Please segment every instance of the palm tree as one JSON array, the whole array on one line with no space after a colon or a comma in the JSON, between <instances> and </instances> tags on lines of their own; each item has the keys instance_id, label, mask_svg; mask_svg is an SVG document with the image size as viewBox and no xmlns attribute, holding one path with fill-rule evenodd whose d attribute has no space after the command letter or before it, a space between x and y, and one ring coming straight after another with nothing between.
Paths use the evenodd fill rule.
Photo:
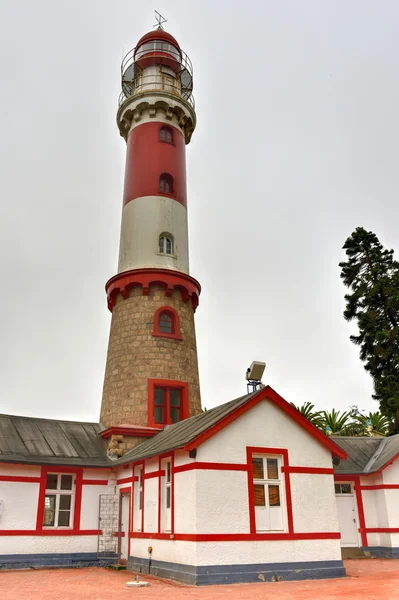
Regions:
<instances>
[{"instance_id":1,"label":"palm tree","mask_svg":"<svg viewBox=\"0 0 399 600\"><path fill-rule=\"evenodd\" d=\"M345 412L341 413L342 412L334 410L333 408L331 412L325 411L322 412L321 423L321 427L326 434L331 435L333 434L338 435L344 435L347 433L348 427L350 424L351 415L350 411Z\"/></svg>"},{"instance_id":2,"label":"palm tree","mask_svg":"<svg viewBox=\"0 0 399 600\"><path fill-rule=\"evenodd\" d=\"M363 431L363 435L378 435L385 436L389 433L392 422L378 411L374 413L370 412L366 415L360 414L354 416L354 420L362 427Z\"/></svg>"},{"instance_id":3,"label":"palm tree","mask_svg":"<svg viewBox=\"0 0 399 600\"><path fill-rule=\"evenodd\" d=\"M314 405L308 401L301 406L297 406L292 402L289 404L294 408L304 417L317 427L322 427L322 412L314 410Z\"/></svg>"}]
</instances>

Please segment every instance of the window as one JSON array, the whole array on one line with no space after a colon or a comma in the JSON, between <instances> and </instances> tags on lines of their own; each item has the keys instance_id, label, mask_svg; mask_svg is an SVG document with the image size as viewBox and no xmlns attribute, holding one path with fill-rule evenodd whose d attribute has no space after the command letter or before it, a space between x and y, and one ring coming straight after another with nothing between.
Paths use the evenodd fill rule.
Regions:
<instances>
[{"instance_id":1,"label":"window","mask_svg":"<svg viewBox=\"0 0 399 600\"><path fill-rule=\"evenodd\" d=\"M72 525L73 489L74 482L72 474L52 473L48 473L46 481L46 491L44 504L43 523L43 527L69 527Z\"/></svg>"},{"instance_id":2,"label":"window","mask_svg":"<svg viewBox=\"0 0 399 600\"><path fill-rule=\"evenodd\" d=\"M134 475L137 479L134 483L134 497L133 520L133 531L141 531L142 525L143 494L143 466L136 466L134 470Z\"/></svg>"},{"instance_id":3,"label":"window","mask_svg":"<svg viewBox=\"0 0 399 600\"><path fill-rule=\"evenodd\" d=\"M155 313L153 323L154 324L152 336L167 337L179 340L182 340L180 329L180 325L179 316L176 310L171 307L166 306L158 308Z\"/></svg>"},{"instance_id":4,"label":"window","mask_svg":"<svg viewBox=\"0 0 399 600\"><path fill-rule=\"evenodd\" d=\"M154 391L154 418L155 424L171 424L179 422L181 419L181 390L177 389L171 389L156 387Z\"/></svg>"},{"instance_id":5,"label":"window","mask_svg":"<svg viewBox=\"0 0 399 600\"><path fill-rule=\"evenodd\" d=\"M148 426L161 428L160 427L176 423L188 418L189 414L188 383L184 382L165 379L148 379Z\"/></svg>"},{"instance_id":6,"label":"window","mask_svg":"<svg viewBox=\"0 0 399 600\"><path fill-rule=\"evenodd\" d=\"M163 125L160 129L160 140L168 143L173 144L173 132L171 128L164 126Z\"/></svg>"},{"instance_id":7,"label":"window","mask_svg":"<svg viewBox=\"0 0 399 600\"><path fill-rule=\"evenodd\" d=\"M252 459L255 515L256 527L257 532L283 530L283 509L282 494L281 461L280 457L270 456L253 456Z\"/></svg>"},{"instance_id":8,"label":"window","mask_svg":"<svg viewBox=\"0 0 399 600\"><path fill-rule=\"evenodd\" d=\"M172 475L171 477L172 468L171 459L167 459L162 462L162 469L165 473L162 479L161 498L161 514L162 522L161 524L163 532L171 532L171 515L172 493Z\"/></svg>"},{"instance_id":9,"label":"window","mask_svg":"<svg viewBox=\"0 0 399 600\"><path fill-rule=\"evenodd\" d=\"M352 487L350 483L336 483L335 486L335 493L338 494L351 494L352 492Z\"/></svg>"},{"instance_id":10,"label":"window","mask_svg":"<svg viewBox=\"0 0 399 600\"><path fill-rule=\"evenodd\" d=\"M173 178L170 174L166 173L162 173L160 176L159 181L159 188L161 193L166 193L173 194Z\"/></svg>"},{"instance_id":11,"label":"window","mask_svg":"<svg viewBox=\"0 0 399 600\"><path fill-rule=\"evenodd\" d=\"M172 255L173 253L173 237L169 234L162 234L159 238L159 253L164 254Z\"/></svg>"}]
</instances>

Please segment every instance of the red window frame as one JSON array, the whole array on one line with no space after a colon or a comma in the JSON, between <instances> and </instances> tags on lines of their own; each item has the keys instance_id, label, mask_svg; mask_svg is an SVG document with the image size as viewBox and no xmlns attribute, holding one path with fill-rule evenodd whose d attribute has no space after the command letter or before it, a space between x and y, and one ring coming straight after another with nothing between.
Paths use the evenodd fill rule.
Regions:
<instances>
[{"instance_id":1,"label":"red window frame","mask_svg":"<svg viewBox=\"0 0 399 600\"><path fill-rule=\"evenodd\" d=\"M173 145L174 145L173 132L172 128L167 126L168 125L163 125L160 127L159 136L159 141Z\"/></svg>"},{"instance_id":2,"label":"red window frame","mask_svg":"<svg viewBox=\"0 0 399 600\"><path fill-rule=\"evenodd\" d=\"M182 340L182 337L180 329L180 321L179 316L176 310L169 306L160 306L154 314L153 321L153 328L152 335L155 337L164 337L178 340ZM172 323L172 329L171 333L165 333L160 330L160 318L162 314L166 314L171 317Z\"/></svg>"},{"instance_id":3,"label":"red window frame","mask_svg":"<svg viewBox=\"0 0 399 600\"><path fill-rule=\"evenodd\" d=\"M148 381L148 426L162 429L165 425L171 425L172 421L170 415L170 391L175 390L180 390L180 417L179 422L189 417L188 387L188 383L174 380L150 379ZM160 388L165 391L164 416L163 423L156 423L155 420L154 410L157 405L155 401L155 390Z\"/></svg>"}]
</instances>

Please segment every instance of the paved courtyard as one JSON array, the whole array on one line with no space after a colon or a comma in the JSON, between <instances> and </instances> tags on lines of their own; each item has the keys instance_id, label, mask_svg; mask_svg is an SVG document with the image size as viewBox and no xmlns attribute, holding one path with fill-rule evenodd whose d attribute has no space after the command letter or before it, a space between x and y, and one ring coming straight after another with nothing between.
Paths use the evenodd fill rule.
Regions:
<instances>
[{"instance_id":1,"label":"paved courtyard","mask_svg":"<svg viewBox=\"0 0 399 600\"><path fill-rule=\"evenodd\" d=\"M269 599L288 600L316 599L331 600L344 598L348 600L360 599L364 600L383 598L387 600L399 598L399 560L364 559L345 561L348 577L340 579L296 582L263 583L210 586L198 588L164 581L150 577L142 577L151 583L150 588L130 589L124 584L134 578L130 572L114 572L100 568L10 571L0 572L0 600L90 600L103 600L132 598L158 600L170 600L223 598L245 600Z\"/></svg>"}]
</instances>

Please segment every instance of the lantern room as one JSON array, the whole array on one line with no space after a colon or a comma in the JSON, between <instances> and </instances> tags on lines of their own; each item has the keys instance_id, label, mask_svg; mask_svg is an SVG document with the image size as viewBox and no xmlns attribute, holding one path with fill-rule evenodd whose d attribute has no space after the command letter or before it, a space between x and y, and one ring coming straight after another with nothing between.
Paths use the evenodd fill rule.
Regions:
<instances>
[{"instance_id":1,"label":"lantern room","mask_svg":"<svg viewBox=\"0 0 399 600\"><path fill-rule=\"evenodd\" d=\"M192 95L193 85L193 73L191 61L171 34L161 29L157 29L148 33L141 38L135 47L124 57L121 68L122 80L122 92L120 98L120 104L132 96L153 91L162 91L176 95L187 101L194 107L194 100Z\"/></svg>"}]
</instances>

